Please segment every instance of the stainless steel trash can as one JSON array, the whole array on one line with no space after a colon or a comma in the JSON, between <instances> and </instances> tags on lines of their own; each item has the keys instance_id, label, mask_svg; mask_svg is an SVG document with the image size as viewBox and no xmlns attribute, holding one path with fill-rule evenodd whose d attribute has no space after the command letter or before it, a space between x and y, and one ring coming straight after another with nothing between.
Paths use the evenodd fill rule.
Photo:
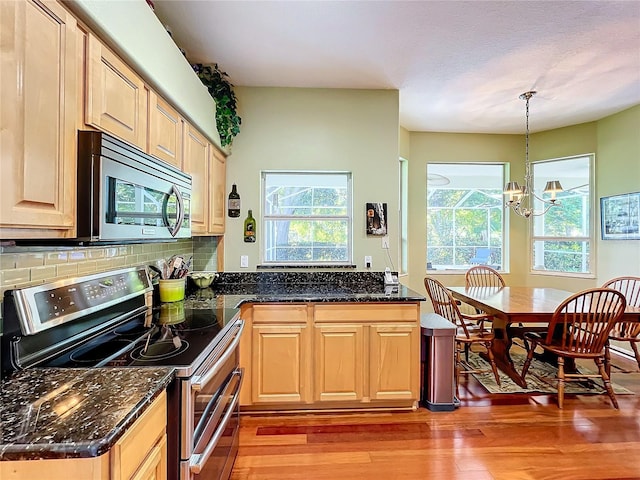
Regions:
<instances>
[{"instance_id":1,"label":"stainless steel trash can","mask_svg":"<svg viewBox=\"0 0 640 480\"><path fill-rule=\"evenodd\" d=\"M421 351L422 369L421 404L431 411L453 411L457 406L455 395L454 363L455 359L455 337L456 329L455 325L436 313L421 314Z\"/></svg>"}]
</instances>

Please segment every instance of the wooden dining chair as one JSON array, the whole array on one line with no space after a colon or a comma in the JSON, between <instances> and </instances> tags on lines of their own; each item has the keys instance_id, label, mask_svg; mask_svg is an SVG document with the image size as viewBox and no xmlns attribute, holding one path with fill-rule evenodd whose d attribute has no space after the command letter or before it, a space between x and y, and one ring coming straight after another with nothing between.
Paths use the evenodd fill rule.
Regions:
<instances>
[{"instance_id":1,"label":"wooden dining chair","mask_svg":"<svg viewBox=\"0 0 640 480\"><path fill-rule=\"evenodd\" d=\"M468 269L465 275L465 286L470 287L505 287L505 283L504 279L499 272L491 267L484 265L478 265Z\"/></svg>"},{"instance_id":2,"label":"wooden dining chair","mask_svg":"<svg viewBox=\"0 0 640 480\"><path fill-rule=\"evenodd\" d=\"M535 349L538 345L551 354L557 355L558 371L557 375L558 407L563 408L565 381L585 377L600 377L615 408L619 408L605 364L605 348L610 332L616 323L622 316L626 307L626 301L623 294L612 289L594 288L574 294L563 301L557 308L551 318L546 336L536 332L528 332L524 335L532 344L523 367L522 376L524 380L532 361ZM574 359L593 359L598 369L598 374L584 374L577 371L569 373L564 371L565 358Z\"/></svg>"},{"instance_id":3,"label":"wooden dining chair","mask_svg":"<svg viewBox=\"0 0 640 480\"><path fill-rule=\"evenodd\" d=\"M457 328L455 338L456 347L455 352L455 374L456 394L458 391L459 375L473 373L483 373L487 371L472 368L468 363L468 347L475 344L485 348L497 385L501 384L492 350L494 334L491 330L485 328L484 321L490 318L484 314L478 315L462 314L455 300L447 288L438 281L430 277L425 277L424 282L427 293L432 303L434 311L454 324ZM465 363L461 359L461 351L465 351Z\"/></svg>"},{"instance_id":4,"label":"wooden dining chair","mask_svg":"<svg viewBox=\"0 0 640 480\"><path fill-rule=\"evenodd\" d=\"M618 322L609 334L609 339L622 342L629 342L632 349L639 368L640 368L640 353L637 345L640 341L640 322ZM602 288L610 288L621 292L625 297L628 305L636 307L640 307L640 277L623 276L611 279L604 284ZM609 370L607 372L610 376L610 347L608 343L606 346L606 364Z\"/></svg>"},{"instance_id":5,"label":"wooden dining chair","mask_svg":"<svg viewBox=\"0 0 640 480\"><path fill-rule=\"evenodd\" d=\"M505 287L505 281L499 272L491 267L484 265L478 265L468 269L465 275L465 287ZM483 313L481 309L475 308L476 313L479 314ZM462 303L457 302L459 306Z\"/></svg>"}]
</instances>

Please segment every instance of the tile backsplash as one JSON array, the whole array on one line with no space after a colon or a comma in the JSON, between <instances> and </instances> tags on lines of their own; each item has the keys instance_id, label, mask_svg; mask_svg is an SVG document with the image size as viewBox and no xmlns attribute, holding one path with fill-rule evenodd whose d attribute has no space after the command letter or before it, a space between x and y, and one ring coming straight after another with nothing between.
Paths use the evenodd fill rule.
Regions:
<instances>
[{"instance_id":1,"label":"tile backsplash","mask_svg":"<svg viewBox=\"0 0 640 480\"><path fill-rule=\"evenodd\" d=\"M155 262L162 258L167 259L173 255L193 256L192 270L217 270L217 251L218 239L214 237L195 237L191 239L174 242L78 247L47 247L43 246L33 247L0 246L0 303L7 289L20 288L50 282L58 279L84 275Z\"/></svg>"}]
</instances>

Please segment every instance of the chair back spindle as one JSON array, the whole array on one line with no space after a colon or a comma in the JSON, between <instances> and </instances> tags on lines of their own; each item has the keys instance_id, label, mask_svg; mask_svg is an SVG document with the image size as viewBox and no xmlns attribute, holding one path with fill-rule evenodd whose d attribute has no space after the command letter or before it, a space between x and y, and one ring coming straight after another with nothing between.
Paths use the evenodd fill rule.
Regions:
<instances>
[{"instance_id":1,"label":"chair back spindle","mask_svg":"<svg viewBox=\"0 0 640 480\"><path fill-rule=\"evenodd\" d=\"M486 265L479 265L469 268L465 275L465 285L468 287L504 287L505 283L504 279L498 271Z\"/></svg>"},{"instance_id":2,"label":"chair back spindle","mask_svg":"<svg viewBox=\"0 0 640 480\"><path fill-rule=\"evenodd\" d=\"M576 354L593 353L602 351L608 339L609 334L614 325L622 316L626 307L626 301L623 295L614 290L601 288L581 292L570 297L564 301L552 316L547 333L546 343L551 344L554 337L560 330L562 334L559 345L562 350Z\"/></svg>"}]
</instances>

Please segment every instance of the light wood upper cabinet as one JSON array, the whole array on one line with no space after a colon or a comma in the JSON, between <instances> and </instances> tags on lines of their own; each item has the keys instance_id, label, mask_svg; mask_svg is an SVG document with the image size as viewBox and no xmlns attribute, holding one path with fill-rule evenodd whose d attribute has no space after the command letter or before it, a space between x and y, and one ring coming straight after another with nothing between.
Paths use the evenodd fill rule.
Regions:
<instances>
[{"instance_id":1,"label":"light wood upper cabinet","mask_svg":"<svg viewBox=\"0 0 640 480\"><path fill-rule=\"evenodd\" d=\"M149 142L148 153L157 157L178 168L182 168L182 162L183 151L182 147L183 137L183 120L177 111L166 101L152 90L149 93Z\"/></svg>"},{"instance_id":2,"label":"light wood upper cabinet","mask_svg":"<svg viewBox=\"0 0 640 480\"><path fill-rule=\"evenodd\" d=\"M225 230L226 206L226 197L225 193L226 181L226 158L217 148L212 145L211 148L209 185L210 189L210 219L209 232L213 234L220 235L224 234Z\"/></svg>"},{"instance_id":3,"label":"light wood upper cabinet","mask_svg":"<svg viewBox=\"0 0 640 480\"><path fill-rule=\"evenodd\" d=\"M147 120L148 90L141 78L93 34L89 34L88 43L86 109L85 120L87 124L114 135L129 143L138 147L142 150L147 150Z\"/></svg>"},{"instance_id":4,"label":"light wood upper cabinet","mask_svg":"<svg viewBox=\"0 0 640 480\"><path fill-rule=\"evenodd\" d=\"M78 33L76 21L59 3L50 1L0 2L1 21L0 70L1 99L0 120L1 129L0 156L2 163L0 174L0 237L5 238L75 237L75 208L76 120L78 91L77 72L80 67L78 55Z\"/></svg>"},{"instance_id":5,"label":"light wood upper cabinet","mask_svg":"<svg viewBox=\"0 0 640 480\"><path fill-rule=\"evenodd\" d=\"M209 214L209 202L208 191L210 144L202 134L188 123L185 123L184 150L184 157L183 170L192 176L191 219L192 234L206 234L208 230Z\"/></svg>"},{"instance_id":6,"label":"light wood upper cabinet","mask_svg":"<svg viewBox=\"0 0 640 480\"><path fill-rule=\"evenodd\" d=\"M200 132L187 122L185 122L183 170L192 176L192 197L191 201L192 223L192 235L220 235L224 233L225 225L225 196L226 174L226 159L223 154L208 141Z\"/></svg>"}]
</instances>

